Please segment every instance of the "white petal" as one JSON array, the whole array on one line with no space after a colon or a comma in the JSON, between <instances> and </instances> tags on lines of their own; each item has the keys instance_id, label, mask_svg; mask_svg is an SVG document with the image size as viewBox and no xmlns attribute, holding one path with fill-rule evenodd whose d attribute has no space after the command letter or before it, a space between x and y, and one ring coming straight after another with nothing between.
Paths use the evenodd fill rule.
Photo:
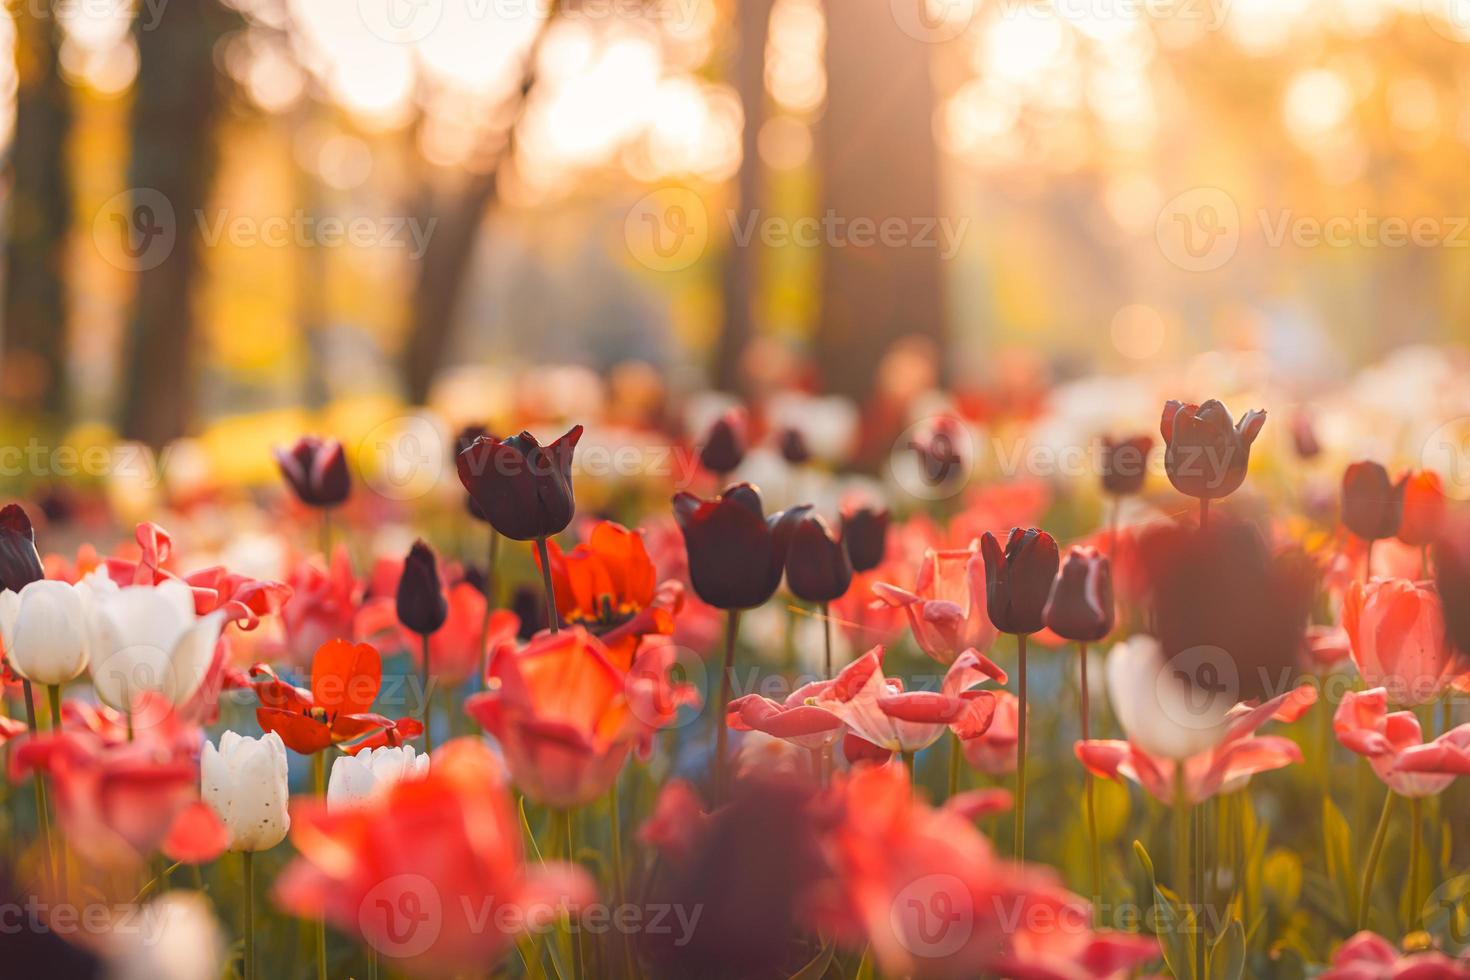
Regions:
<instances>
[{"instance_id":1,"label":"white petal","mask_svg":"<svg viewBox=\"0 0 1470 980\"><path fill-rule=\"evenodd\" d=\"M8 649L13 646L14 626L20 610L20 598L17 592L7 589L0 592L0 640L3 640L4 647Z\"/></svg>"},{"instance_id":2,"label":"white petal","mask_svg":"<svg viewBox=\"0 0 1470 980\"><path fill-rule=\"evenodd\" d=\"M174 705L181 705L191 697L203 682L213 661L214 652L223 626L223 612L216 611L200 619L180 637L170 656L168 683L163 690Z\"/></svg>"},{"instance_id":3,"label":"white petal","mask_svg":"<svg viewBox=\"0 0 1470 980\"><path fill-rule=\"evenodd\" d=\"M87 642L85 617L81 598L69 584L59 581L41 580L25 585L20 594L20 608L8 647L11 663L20 674L34 682L52 685L64 684L79 675L87 664Z\"/></svg>"},{"instance_id":4,"label":"white petal","mask_svg":"<svg viewBox=\"0 0 1470 980\"><path fill-rule=\"evenodd\" d=\"M1181 656L1167 663L1160 645L1153 637L1137 636L1114 647L1108 659L1107 674L1109 694L1114 712L1128 739L1151 755L1177 760L1185 759L1208 750L1218 743L1226 731L1226 714L1235 701L1234 697L1188 687L1175 676Z\"/></svg>"}]
</instances>

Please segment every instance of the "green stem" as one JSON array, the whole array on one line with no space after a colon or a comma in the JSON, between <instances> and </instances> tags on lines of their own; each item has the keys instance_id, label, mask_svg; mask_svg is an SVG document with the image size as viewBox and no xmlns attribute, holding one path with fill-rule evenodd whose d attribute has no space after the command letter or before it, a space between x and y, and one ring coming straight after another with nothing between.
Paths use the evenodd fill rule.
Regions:
<instances>
[{"instance_id":1,"label":"green stem","mask_svg":"<svg viewBox=\"0 0 1470 980\"><path fill-rule=\"evenodd\" d=\"M958 794L961 774L961 746L959 737L950 731L948 741L948 776L947 799L952 799Z\"/></svg>"},{"instance_id":2,"label":"green stem","mask_svg":"<svg viewBox=\"0 0 1470 980\"><path fill-rule=\"evenodd\" d=\"M565 842L568 863L577 864L576 834L575 812L569 808L562 811L565 828ZM572 979L577 980L585 976L581 931L578 929L571 934L573 957Z\"/></svg>"},{"instance_id":3,"label":"green stem","mask_svg":"<svg viewBox=\"0 0 1470 980\"><path fill-rule=\"evenodd\" d=\"M491 526L490 532L488 561L485 584L485 608L479 636L479 680L482 687L487 686L488 660L487 641L492 615L495 608L496 591L496 573L500 536Z\"/></svg>"},{"instance_id":4,"label":"green stem","mask_svg":"<svg viewBox=\"0 0 1470 980\"><path fill-rule=\"evenodd\" d=\"M537 539L537 546L539 554L544 586L548 625L550 630L553 634L559 632L559 618L556 607L554 586L551 573L546 539L543 535Z\"/></svg>"},{"instance_id":5,"label":"green stem","mask_svg":"<svg viewBox=\"0 0 1470 980\"><path fill-rule=\"evenodd\" d=\"M1210 919L1206 912L1206 894L1208 875L1206 856L1205 825L1206 809L1204 803L1193 804L1192 836L1193 852L1192 869L1195 961L1197 965L1197 975L1203 976L1206 966L1206 928Z\"/></svg>"},{"instance_id":6,"label":"green stem","mask_svg":"<svg viewBox=\"0 0 1470 980\"><path fill-rule=\"evenodd\" d=\"M327 975L326 964L326 928L324 918L316 921L315 938L316 967L318 980L326 980ZM312 770L314 793L320 799L325 799L326 787L325 751L318 751L312 755Z\"/></svg>"},{"instance_id":7,"label":"green stem","mask_svg":"<svg viewBox=\"0 0 1470 980\"><path fill-rule=\"evenodd\" d=\"M1367 927L1371 903L1373 882L1387 835L1395 795L1391 790L1386 792L1384 803L1371 846L1361 885L1356 927L1359 932Z\"/></svg>"},{"instance_id":8,"label":"green stem","mask_svg":"<svg viewBox=\"0 0 1470 980\"><path fill-rule=\"evenodd\" d=\"M428 634L423 634L421 638L422 642L421 691L423 716L422 720L425 742L425 755L429 754L433 748L432 723L432 701L430 695L430 638Z\"/></svg>"},{"instance_id":9,"label":"green stem","mask_svg":"<svg viewBox=\"0 0 1470 980\"><path fill-rule=\"evenodd\" d=\"M1175 867L1174 872L1178 893L1182 901L1189 902L1195 893L1191 877L1190 861L1192 852L1190 808L1187 795L1184 760L1175 761L1174 841L1175 845ZM1198 976L1199 972L1195 966L1196 951L1191 943L1189 956L1191 976ZM1175 924L1177 928L1187 928L1197 912L1195 908L1190 916L1182 918Z\"/></svg>"},{"instance_id":10,"label":"green stem","mask_svg":"<svg viewBox=\"0 0 1470 980\"><path fill-rule=\"evenodd\" d=\"M614 901L620 905L626 900L626 879L622 845L619 787L619 780L614 778L609 794L611 853L614 884ZM630 980L634 980L636 976L631 945L627 932L619 930L626 977Z\"/></svg>"},{"instance_id":11,"label":"green stem","mask_svg":"<svg viewBox=\"0 0 1470 980\"><path fill-rule=\"evenodd\" d=\"M368 967L368 976L369 980L378 980L379 976L379 955L376 949L369 946L367 951Z\"/></svg>"},{"instance_id":12,"label":"green stem","mask_svg":"<svg viewBox=\"0 0 1470 980\"><path fill-rule=\"evenodd\" d=\"M46 790L40 771L36 769L33 773L33 783L35 795L38 827L40 828L44 858L44 872L47 881L54 881L52 861L53 849ZM39 733L32 685L29 680L23 680L22 685L28 728L33 737Z\"/></svg>"},{"instance_id":13,"label":"green stem","mask_svg":"<svg viewBox=\"0 0 1470 980\"><path fill-rule=\"evenodd\" d=\"M1420 867L1423 856L1422 825L1423 821L1423 799L1413 796L1410 800L1411 823L1408 899L1408 912L1406 918L1406 930L1411 931L1417 930L1420 926L1423 901L1419 895Z\"/></svg>"},{"instance_id":14,"label":"green stem","mask_svg":"<svg viewBox=\"0 0 1470 980\"><path fill-rule=\"evenodd\" d=\"M66 843L61 834L56 834L53 841L55 846L54 861L56 886L59 894L64 902L67 889L68 873ZM53 733L61 731L61 685L46 684L50 711L50 728Z\"/></svg>"},{"instance_id":15,"label":"green stem","mask_svg":"<svg viewBox=\"0 0 1470 980\"><path fill-rule=\"evenodd\" d=\"M733 686L734 661L740 612L732 609L727 612L726 642L717 712L714 719L716 726L716 745L714 798L717 803L723 800L727 773L727 732L726 713Z\"/></svg>"},{"instance_id":16,"label":"green stem","mask_svg":"<svg viewBox=\"0 0 1470 980\"><path fill-rule=\"evenodd\" d=\"M332 562L331 553L332 528L331 521L331 507L323 507L321 513L321 519L319 529L320 538L319 545L329 574Z\"/></svg>"},{"instance_id":17,"label":"green stem","mask_svg":"<svg viewBox=\"0 0 1470 980\"><path fill-rule=\"evenodd\" d=\"M1090 849L1094 905L1100 907L1102 899L1102 877L1100 843L1097 828L1093 774L1084 767L1084 785L1085 807ZM1087 643L1079 643L1081 735L1083 742L1090 740L1090 693L1088 675L1088 658Z\"/></svg>"},{"instance_id":18,"label":"green stem","mask_svg":"<svg viewBox=\"0 0 1470 980\"><path fill-rule=\"evenodd\" d=\"M828 602L820 604L824 631L824 680L830 680L833 676L832 651L832 627Z\"/></svg>"},{"instance_id":19,"label":"green stem","mask_svg":"<svg viewBox=\"0 0 1470 980\"><path fill-rule=\"evenodd\" d=\"M243 851L242 855L243 865L243 884L245 893L244 910L244 980L256 980L255 955L254 888L254 857L252 851Z\"/></svg>"},{"instance_id":20,"label":"green stem","mask_svg":"<svg viewBox=\"0 0 1470 980\"><path fill-rule=\"evenodd\" d=\"M1017 634L1018 666L1018 727L1017 750L1017 790L1015 802L1014 854L1017 860L1025 860L1025 825L1028 700L1027 671L1027 634Z\"/></svg>"}]
</instances>

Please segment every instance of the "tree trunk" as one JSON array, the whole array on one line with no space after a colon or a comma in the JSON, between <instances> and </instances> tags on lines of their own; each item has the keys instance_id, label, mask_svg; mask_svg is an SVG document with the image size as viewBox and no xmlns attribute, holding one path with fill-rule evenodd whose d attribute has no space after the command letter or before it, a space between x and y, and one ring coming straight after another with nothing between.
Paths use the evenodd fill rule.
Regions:
<instances>
[{"instance_id":1,"label":"tree trunk","mask_svg":"<svg viewBox=\"0 0 1470 980\"><path fill-rule=\"evenodd\" d=\"M58 73L59 30L48 3L28 3L15 6L17 75L16 120L10 162L10 202L7 215L3 349L0 396L11 411L41 412L60 419L67 414L69 395L66 367L68 311L65 271L65 246L72 219L72 190L66 154L72 119L69 90Z\"/></svg>"},{"instance_id":2,"label":"tree trunk","mask_svg":"<svg viewBox=\"0 0 1470 980\"><path fill-rule=\"evenodd\" d=\"M129 185L133 194L132 220L138 264L122 411L122 433L156 447L189 432L195 414L197 334L194 294L202 264L199 215L208 206L216 162L214 126L225 101L224 82L214 65L214 47L233 19L215 0L195 0L174 6L154 24L138 17L133 31L140 62L132 111ZM169 241L161 257L149 250Z\"/></svg>"},{"instance_id":3,"label":"tree trunk","mask_svg":"<svg viewBox=\"0 0 1470 980\"><path fill-rule=\"evenodd\" d=\"M942 343L945 334L943 282L938 233L931 224L939 219L937 152L932 131L935 100L930 74L930 45L899 30L888 0L828 0L827 105L818 133L824 217L830 216L823 255L822 304L815 349L826 389L864 400L870 393L876 366L895 340L908 335L927 335ZM903 229L895 243L884 244L873 234L874 244L854 244L853 222L860 220L880 229L887 218Z\"/></svg>"},{"instance_id":4,"label":"tree trunk","mask_svg":"<svg viewBox=\"0 0 1470 980\"><path fill-rule=\"evenodd\" d=\"M773 0L737 0L735 49L730 74L743 110L742 155L737 177L735 198L731 205L742 222L763 205L763 167L759 152L759 133L767 117L767 98L764 75L764 59ZM725 254L723 276L723 317L714 366L714 380L719 389L734 392L739 388L741 359L755 334L754 310L758 295L759 250L755 239L743 246L730 240Z\"/></svg>"}]
</instances>

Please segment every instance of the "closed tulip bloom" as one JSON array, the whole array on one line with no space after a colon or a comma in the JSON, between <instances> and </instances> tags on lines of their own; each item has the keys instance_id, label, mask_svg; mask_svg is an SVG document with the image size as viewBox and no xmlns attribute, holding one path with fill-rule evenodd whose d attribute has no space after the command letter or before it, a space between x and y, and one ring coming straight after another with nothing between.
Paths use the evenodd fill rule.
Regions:
<instances>
[{"instance_id":1,"label":"closed tulip bloom","mask_svg":"<svg viewBox=\"0 0 1470 980\"><path fill-rule=\"evenodd\" d=\"M1434 543L1434 556L1433 565L1435 586L1443 601L1443 611L1450 640L1458 650L1470 651L1470 523L1461 518L1448 520L1441 534Z\"/></svg>"},{"instance_id":2,"label":"closed tulip bloom","mask_svg":"<svg viewBox=\"0 0 1470 980\"><path fill-rule=\"evenodd\" d=\"M842 506L840 526L841 539L847 551L854 572L869 571L881 564L886 554L886 543L890 520L888 508L860 503L849 503Z\"/></svg>"},{"instance_id":3,"label":"closed tulip bloom","mask_svg":"<svg viewBox=\"0 0 1470 980\"><path fill-rule=\"evenodd\" d=\"M812 453L805 437L801 430L794 428L786 428L779 434L778 447L784 460L794 466L804 465L811 459Z\"/></svg>"},{"instance_id":4,"label":"closed tulip bloom","mask_svg":"<svg viewBox=\"0 0 1470 980\"><path fill-rule=\"evenodd\" d=\"M570 522L576 507L570 473L574 450L584 431L578 424L554 442L544 447L527 431L502 441L486 435L477 439L456 458L460 480L486 518L499 533L514 540L529 541L560 533Z\"/></svg>"},{"instance_id":5,"label":"closed tulip bloom","mask_svg":"<svg viewBox=\"0 0 1470 980\"><path fill-rule=\"evenodd\" d=\"M1429 545L1439 537L1444 528L1448 504L1441 479L1437 473L1428 470L1411 473L1402 481L1403 493L1403 512L1397 535L1401 541L1412 546L1421 547Z\"/></svg>"},{"instance_id":6,"label":"closed tulip bloom","mask_svg":"<svg viewBox=\"0 0 1470 980\"><path fill-rule=\"evenodd\" d=\"M110 706L125 711L131 710L133 700L144 691L158 692L176 707L185 704L201 685L210 669L225 617L221 610L197 617L193 592L182 581L168 580L154 586L135 586L107 591L101 572L87 577L96 598L91 623L89 673L99 697Z\"/></svg>"},{"instance_id":7,"label":"closed tulip bloom","mask_svg":"<svg viewBox=\"0 0 1470 980\"><path fill-rule=\"evenodd\" d=\"M1155 441L1147 434L1115 441L1112 437L1103 437L1100 480L1104 492L1114 496L1124 496L1138 493L1144 486L1147 476L1148 457Z\"/></svg>"},{"instance_id":8,"label":"closed tulip bloom","mask_svg":"<svg viewBox=\"0 0 1470 980\"><path fill-rule=\"evenodd\" d=\"M1113 629L1115 614L1109 560L1094 548L1082 546L1070 549L1053 584L1044 612L1045 625L1060 637L1077 642L1095 642L1103 639Z\"/></svg>"},{"instance_id":9,"label":"closed tulip bloom","mask_svg":"<svg viewBox=\"0 0 1470 980\"><path fill-rule=\"evenodd\" d=\"M727 410L717 418L705 435L700 451L700 464L707 470L721 476L727 475L738 467L743 460L747 450L748 416L743 408L736 407Z\"/></svg>"},{"instance_id":10,"label":"closed tulip bloom","mask_svg":"<svg viewBox=\"0 0 1470 980\"><path fill-rule=\"evenodd\" d=\"M1161 432L1166 446L1165 465L1167 474L1174 487L1186 495L1202 499L1223 498L1238 489L1247 475L1250 448L1265 423L1267 413L1257 410L1249 411L1234 423L1228 410L1219 400L1211 399L1199 405L1167 401L1161 420Z\"/></svg>"},{"instance_id":11,"label":"closed tulip bloom","mask_svg":"<svg viewBox=\"0 0 1470 980\"><path fill-rule=\"evenodd\" d=\"M725 610L754 608L766 602L779 586L786 562L792 529L809 508L799 507L765 517L759 493L753 485L743 483L728 488L717 500L704 500L683 491L673 498L674 516L684 536L691 582L698 597L709 605Z\"/></svg>"},{"instance_id":12,"label":"closed tulip bloom","mask_svg":"<svg viewBox=\"0 0 1470 980\"><path fill-rule=\"evenodd\" d=\"M827 523L819 514L807 510L795 523L791 535L786 564L787 584L794 595L809 602L826 603L836 600L845 594L853 579L853 570L845 548L834 537Z\"/></svg>"},{"instance_id":13,"label":"closed tulip bloom","mask_svg":"<svg viewBox=\"0 0 1470 980\"><path fill-rule=\"evenodd\" d=\"M436 556L430 547L421 539L414 543L404 562L397 589L396 609L399 620L408 629L422 636L431 635L442 627L448 615L448 602L443 589Z\"/></svg>"},{"instance_id":14,"label":"closed tulip bloom","mask_svg":"<svg viewBox=\"0 0 1470 980\"><path fill-rule=\"evenodd\" d=\"M430 760L428 755L417 755L413 746L383 746L377 748L363 749L352 754L340 756L333 762L327 789L327 804L330 811L360 804L399 780L420 778L428 772Z\"/></svg>"},{"instance_id":15,"label":"closed tulip bloom","mask_svg":"<svg viewBox=\"0 0 1470 980\"><path fill-rule=\"evenodd\" d=\"M19 593L8 591L0 592L0 631L9 663L18 674L35 683L61 686L86 670L89 654L87 623L89 599L86 586L73 586L64 582L42 579L24 586Z\"/></svg>"},{"instance_id":16,"label":"closed tulip bloom","mask_svg":"<svg viewBox=\"0 0 1470 980\"><path fill-rule=\"evenodd\" d=\"M1012 528L1003 551L994 534L986 532L981 539L981 550L985 561L987 611L992 623L1002 632L1014 634L1037 633L1045 625L1044 612L1059 565L1059 550L1051 535L1038 529Z\"/></svg>"},{"instance_id":17,"label":"closed tulip bloom","mask_svg":"<svg viewBox=\"0 0 1470 980\"><path fill-rule=\"evenodd\" d=\"M1367 685L1385 688L1392 704L1407 706L1425 704L1439 697L1455 678L1466 669L1446 637L1441 598L1432 586L1401 579L1376 579L1367 583L1353 582L1343 603L1342 624L1348 635L1355 664Z\"/></svg>"},{"instance_id":18,"label":"closed tulip bloom","mask_svg":"<svg viewBox=\"0 0 1470 980\"><path fill-rule=\"evenodd\" d=\"M1293 446L1297 456L1303 460L1310 460L1321 454L1321 447L1310 416L1306 412L1298 411L1292 415L1289 425Z\"/></svg>"},{"instance_id":19,"label":"closed tulip bloom","mask_svg":"<svg viewBox=\"0 0 1470 980\"><path fill-rule=\"evenodd\" d=\"M1344 525L1359 538L1370 541L1394 536L1398 533L1403 514L1405 491L1405 482L1393 483L1384 467L1377 462L1355 462L1346 468L1343 476L1341 517Z\"/></svg>"},{"instance_id":20,"label":"closed tulip bloom","mask_svg":"<svg viewBox=\"0 0 1470 980\"><path fill-rule=\"evenodd\" d=\"M44 577L41 560L36 547L33 527L24 509L17 504L9 504L0 510L0 589L18 592L25 586Z\"/></svg>"},{"instance_id":21,"label":"closed tulip bloom","mask_svg":"<svg viewBox=\"0 0 1470 980\"><path fill-rule=\"evenodd\" d=\"M453 449L453 453L457 465L458 455L472 446L476 440L483 438L492 438L488 428L479 424L470 424L462 427L456 434ZM467 493L465 504L466 510L472 517L481 522L488 523L488 519L477 504L473 495Z\"/></svg>"},{"instance_id":22,"label":"closed tulip bloom","mask_svg":"<svg viewBox=\"0 0 1470 980\"><path fill-rule=\"evenodd\" d=\"M342 445L337 439L325 439L314 436L302 436L291 447L276 447L273 452L283 477L298 499L309 506L324 508L335 506L345 501L350 493L350 477Z\"/></svg>"},{"instance_id":23,"label":"closed tulip bloom","mask_svg":"<svg viewBox=\"0 0 1470 980\"><path fill-rule=\"evenodd\" d=\"M268 850L280 843L289 829L287 766L286 748L278 734L271 732L257 738L245 737L229 730L221 735L218 748L212 743L205 744L201 760L202 796L231 834L229 849L235 852Z\"/></svg>"}]
</instances>

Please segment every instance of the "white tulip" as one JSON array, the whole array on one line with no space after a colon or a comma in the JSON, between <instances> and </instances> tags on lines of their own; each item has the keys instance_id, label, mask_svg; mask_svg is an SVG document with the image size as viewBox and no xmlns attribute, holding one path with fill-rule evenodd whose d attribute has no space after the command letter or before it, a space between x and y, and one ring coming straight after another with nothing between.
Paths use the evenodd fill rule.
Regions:
<instances>
[{"instance_id":1,"label":"white tulip","mask_svg":"<svg viewBox=\"0 0 1470 980\"><path fill-rule=\"evenodd\" d=\"M38 580L25 585L18 593L7 590L0 593L0 630L10 662L17 673L35 684L62 685L80 675L87 666L89 657L88 615L89 595L87 588L53 580Z\"/></svg>"},{"instance_id":2,"label":"white tulip","mask_svg":"<svg viewBox=\"0 0 1470 980\"><path fill-rule=\"evenodd\" d=\"M185 703L206 677L223 624L223 613L217 611L202 617L196 616L192 590L182 582L170 580L154 586L134 586L112 590L95 588L95 613L92 618L90 675L99 697L112 707L127 711L138 694L148 691L159 693L175 706Z\"/></svg>"},{"instance_id":3,"label":"white tulip","mask_svg":"<svg viewBox=\"0 0 1470 980\"><path fill-rule=\"evenodd\" d=\"M107 934L108 974L110 980L216 980L220 975L225 950L223 936L208 899L201 892L174 890L140 908L138 917L144 928L116 928Z\"/></svg>"},{"instance_id":4,"label":"white tulip","mask_svg":"<svg viewBox=\"0 0 1470 980\"><path fill-rule=\"evenodd\" d=\"M272 731L258 738L244 737L232 731L221 734L218 750L213 743L205 743L201 761L201 794L230 832L232 851L255 851L268 849L280 843L289 829L287 765L286 749L278 734Z\"/></svg>"},{"instance_id":5,"label":"white tulip","mask_svg":"<svg viewBox=\"0 0 1470 980\"><path fill-rule=\"evenodd\" d=\"M1115 645L1107 659L1107 683L1112 708L1129 741L1153 756L1181 761L1212 748L1224 737L1227 729L1226 713L1236 702L1235 692L1188 686L1177 674L1182 669L1193 675L1198 673L1196 658L1183 654L1167 662L1160 644L1155 638L1141 634ZM1209 665L1215 665L1216 657L1206 657ZM1209 652L1202 648L1201 657Z\"/></svg>"},{"instance_id":6,"label":"white tulip","mask_svg":"<svg viewBox=\"0 0 1470 980\"><path fill-rule=\"evenodd\" d=\"M328 810L336 810L359 804L399 780L420 778L428 773L429 755L417 755L413 746L384 746L373 749L364 749L353 755L344 755L336 759L332 766L327 791Z\"/></svg>"}]
</instances>

